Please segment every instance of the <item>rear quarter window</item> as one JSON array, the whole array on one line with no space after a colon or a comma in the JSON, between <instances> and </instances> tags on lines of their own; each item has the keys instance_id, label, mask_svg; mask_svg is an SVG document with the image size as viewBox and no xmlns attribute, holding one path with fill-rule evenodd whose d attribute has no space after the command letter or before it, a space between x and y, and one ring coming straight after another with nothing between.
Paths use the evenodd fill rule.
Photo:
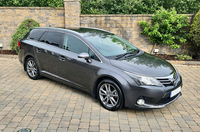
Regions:
<instances>
[{"instance_id":1,"label":"rear quarter window","mask_svg":"<svg viewBox=\"0 0 200 132\"><path fill-rule=\"evenodd\" d=\"M45 31L39 30L35 30L37 31L31 31L33 32L29 35L28 39L37 40L38 41L42 35L43 35Z\"/></svg>"}]
</instances>

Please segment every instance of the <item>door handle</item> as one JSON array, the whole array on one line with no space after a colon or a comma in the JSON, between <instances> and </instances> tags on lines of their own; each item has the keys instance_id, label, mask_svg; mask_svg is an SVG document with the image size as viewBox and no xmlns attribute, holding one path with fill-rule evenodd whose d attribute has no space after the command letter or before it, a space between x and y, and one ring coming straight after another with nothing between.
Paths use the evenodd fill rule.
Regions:
<instances>
[{"instance_id":1,"label":"door handle","mask_svg":"<svg viewBox=\"0 0 200 132\"><path fill-rule=\"evenodd\" d=\"M36 48L36 52L41 53L41 49L40 48Z\"/></svg>"},{"instance_id":2,"label":"door handle","mask_svg":"<svg viewBox=\"0 0 200 132\"><path fill-rule=\"evenodd\" d=\"M59 60L61 61L65 61L66 58L63 56L59 56Z\"/></svg>"}]
</instances>

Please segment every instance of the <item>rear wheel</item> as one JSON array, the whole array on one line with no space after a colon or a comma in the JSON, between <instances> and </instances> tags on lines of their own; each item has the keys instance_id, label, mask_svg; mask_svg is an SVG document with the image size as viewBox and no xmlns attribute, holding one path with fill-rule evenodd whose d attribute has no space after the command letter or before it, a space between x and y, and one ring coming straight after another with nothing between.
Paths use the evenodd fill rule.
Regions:
<instances>
[{"instance_id":1,"label":"rear wheel","mask_svg":"<svg viewBox=\"0 0 200 132\"><path fill-rule=\"evenodd\" d=\"M98 86L98 98L102 106L108 110L113 111L120 109L123 105L123 103L124 101L122 92L118 85L113 81L108 79L104 79L106 80L101 81Z\"/></svg>"},{"instance_id":2,"label":"rear wheel","mask_svg":"<svg viewBox=\"0 0 200 132\"><path fill-rule=\"evenodd\" d=\"M29 77L30 78L34 80L38 79L40 77L39 70L38 66L34 58L31 57L27 59L26 64L26 71Z\"/></svg>"}]
</instances>

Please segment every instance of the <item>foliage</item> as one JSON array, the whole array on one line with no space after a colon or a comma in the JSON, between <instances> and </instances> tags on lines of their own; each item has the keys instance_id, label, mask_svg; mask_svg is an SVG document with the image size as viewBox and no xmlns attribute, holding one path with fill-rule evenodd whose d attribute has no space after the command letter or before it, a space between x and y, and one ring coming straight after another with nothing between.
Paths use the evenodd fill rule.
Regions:
<instances>
[{"instance_id":1,"label":"foliage","mask_svg":"<svg viewBox=\"0 0 200 132\"><path fill-rule=\"evenodd\" d=\"M64 5L64 4L63 0L0 0L0 6L7 6L22 7L63 7Z\"/></svg>"},{"instance_id":2,"label":"foliage","mask_svg":"<svg viewBox=\"0 0 200 132\"><path fill-rule=\"evenodd\" d=\"M81 13L84 14L154 14L157 10L162 8L160 7L164 7L164 9L169 10L175 7L176 10L178 14L184 14L195 13L199 10L200 6L200 1L198 0L81 0ZM0 6L4 6L25 7L62 7L65 5L64 4L63 0L0 0Z\"/></svg>"},{"instance_id":3,"label":"foliage","mask_svg":"<svg viewBox=\"0 0 200 132\"><path fill-rule=\"evenodd\" d=\"M175 55L175 59L182 60L192 60L192 57L188 55L187 56L184 52L183 54L177 54Z\"/></svg>"},{"instance_id":4,"label":"foliage","mask_svg":"<svg viewBox=\"0 0 200 132\"><path fill-rule=\"evenodd\" d=\"M175 8L178 14L184 14L195 13L199 10L200 6L200 0L81 0L81 13L84 14L152 14L156 13L156 10L158 10L162 8L162 7L167 10L171 10L174 8Z\"/></svg>"},{"instance_id":5,"label":"foliage","mask_svg":"<svg viewBox=\"0 0 200 132\"><path fill-rule=\"evenodd\" d=\"M178 14L190 14L197 13L200 7L200 0L163 0L163 7L166 9L170 9L175 8Z\"/></svg>"},{"instance_id":6,"label":"foliage","mask_svg":"<svg viewBox=\"0 0 200 132\"><path fill-rule=\"evenodd\" d=\"M190 34L189 35L192 41L192 45L193 47L197 52L195 53L199 54L200 57L200 9L199 11L195 16L192 23L190 30Z\"/></svg>"},{"instance_id":7,"label":"foliage","mask_svg":"<svg viewBox=\"0 0 200 132\"><path fill-rule=\"evenodd\" d=\"M18 52L18 47L17 42L23 38L30 30L31 29L35 27L39 27L39 23L32 19L28 19L24 20L21 24L17 29L17 30L13 36L12 37L11 43L10 44L11 50L16 51L17 54Z\"/></svg>"},{"instance_id":8,"label":"foliage","mask_svg":"<svg viewBox=\"0 0 200 132\"><path fill-rule=\"evenodd\" d=\"M81 13L84 14L150 14L154 13L157 9L161 9L160 8L158 5L159 1L158 3L156 0L81 0Z\"/></svg>"},{"instance_id":9,"label":"foliage","mask_svg":"<svg viewBox=\"0 0 200 132\"><path fill-rule=\"evenodd\" d=\"M143 29L142 33L146 35L150 38L150 40L154 45L165 44L169 45L174 49L179 48L179 43L185 43L186 41L187 36L188 36L185 29L188 25L189 27L188 16L186 15L178 15L174 8L170 11L168 11L162 8L162 9L155 12L157 13L152 16L152 23L149 23L145 21L140 21L139 23Z\"/></svg>"},{"instance_id":10,"label":"foliage","mask_svg":"<svg viewBox=\"0 0 200 132\"><path fill-rule=\"evenodd\" d=\"M153 14L158 10L162 8L162 7L167 10L172 10L170 9L175 8L178 14L182 14L197 13L200 7L200 0L81 0L81 13L84 14ZM5 6L24 7L63 7L64 5L64 0L0 0L0 6Z\"/></svg>"}]
</instances>

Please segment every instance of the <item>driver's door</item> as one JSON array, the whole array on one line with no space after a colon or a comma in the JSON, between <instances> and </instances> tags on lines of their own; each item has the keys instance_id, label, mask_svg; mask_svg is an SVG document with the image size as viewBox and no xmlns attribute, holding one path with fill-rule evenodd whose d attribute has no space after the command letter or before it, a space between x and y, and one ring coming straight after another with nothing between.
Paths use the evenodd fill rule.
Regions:
<instances>
[{"instance_id":1,"label":"driver's door","mask_svg":"<svg viewBox=\"0 0 200 132\"><path fill-rule=\"evenodd\" d=\"M82 59L78 58L78 54L84 52L88 53L89 51L89 47L79 38L75 36L70 34L66 34L65 37L63 47L64 48L60 49L58 58L59 60L58 64L59 68L59 76L69 83L74 85L80 88L84 89L88 87L90 83L88 82L91 81L93 79L95 72L95 66L94 63L96 62L91 59L92 61L88 63L85 59Z\"/></svg>"}]
</instances>

